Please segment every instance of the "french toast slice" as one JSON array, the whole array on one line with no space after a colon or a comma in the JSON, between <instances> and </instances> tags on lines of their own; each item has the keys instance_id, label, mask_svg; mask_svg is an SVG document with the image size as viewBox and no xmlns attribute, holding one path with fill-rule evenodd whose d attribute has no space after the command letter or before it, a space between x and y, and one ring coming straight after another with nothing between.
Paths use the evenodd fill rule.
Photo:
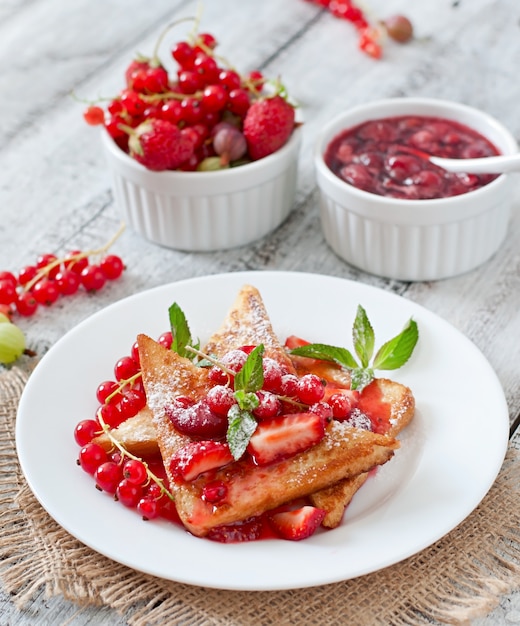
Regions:
<instances>
[{"instance_id":1,"label":"french toast slice","mask_svg":"<svg viewBox=\"0 0 520 626\"><path fill-rule=\"evenodd\" d=\"M264 355L277 361L287 373L296 373L292 361L274 331L262 298L257 288L250 285L244 285L241 289L220 328L212 336L203 350L206 354L215 355L220 358L228 351L242 346L263 344L265 349Z\"/></svg>"},{"instance_id":2,"label":"french toast slice","mask_svg":"<svg viewBox=\"0 0 520 626\"><path fill-rule=\"evenodd\" d=\"M137 415L122 422L118 427L111 429L111 435L129 452L140 457L145 457L154 455L160 452L155 428L152 422L152 414L148 406L145 406ZM112 442L106 433L103 433L93 439L93 443L99 444L107 451L111 451L114 447Z\"/></svg>"},{"instance_id":3,"label":"french toast slice","mask_svg":"<svg viewBox=\"0 0 520 626\"><path fill-rule=\"evenodd\" d=\"M138 335L138 344L144 384L164 464L175 498L177 511L182 522L194 535L205 536L215 527L240 521L265 512L297 498L306 496L315 491L338 482L342 478L354 476L387 462L399 446L399 442L394 438L334 422L328 427L324 438L316 445L290 458L262 467L255 465L250 459L244 458L215 471L204 473L191 482L179 482L170 470L170 459L191 439L175 430L165 408L178 394L199 399L207 390L208 382L206 370L168 350L145 335ZM225 501L217 505L204 500L204 486L215 481L222 481L228 490Z\"/></svg>"},{"instance_id":4,"label":"french toast slice","mask_svg":"<svg viewBox=\"0 0 520 626\"><path fill-rule=\"evenodd\" d=\"M415 402L413 394L409 388L392 380L382 378L372 381L370 390L366 394L377 395L380 402L379 407L385 408L387 414L381 428L385 433L395 437L408 425L413 418L415 410ZM323 527L334 528L340 524L346 508L356 493L364 484L368 478L369 473L363 473L351 478L347 478L327 488L311 494L309 499L314 506L326 510L327 514L322 523ZM370 414L371 409L368 402L364 407L362 393L360 404L361 408L375 421L378 417Z\"/></svg>"}]
</instances>

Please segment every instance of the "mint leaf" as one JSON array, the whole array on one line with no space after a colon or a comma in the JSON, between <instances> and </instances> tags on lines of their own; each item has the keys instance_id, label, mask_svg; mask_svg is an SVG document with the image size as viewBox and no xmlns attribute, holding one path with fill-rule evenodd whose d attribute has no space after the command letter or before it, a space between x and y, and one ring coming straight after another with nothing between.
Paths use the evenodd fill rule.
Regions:
<instances>
[{"instance_id":1,"label":"mint leaf","mask_svg":"<svg viewBox=\"0 0 520 626\"><path fill-rule=\"evenodd\" d=\"M237 390L234 394L234 396L237 401L239 408L250 412L259 406L260 402L256 393L252 392L247 392L243 390Z\"/></svg>"},{"instance_id":2,"label":"mint leaf","mask_svg":"<svg viewBox=\"0 0 520 626\"><path fill-rule=\"evenodd\" d=\"M264 381L263 370L263 359L264 347L262 343L253 349L253 350L249 355L243 366L235 376L234 381L234 387L235 391L242 390L248 392L254 392L262 389Z\"/></svg>"},{"instance_id":3,"label":"mint leaf","mask_svg":"<svg viewBox=\"0 0 520 626\"><path fill-rule=\"evenodd\" d=\"M373 355L375 339L374 331L364 308L360 305L358 305L356 317L353 326L352 336L356 353L360 359L363 368L367 368Z\"/></svg>"},{"instance_id":4,"label":"mint leaf","mask_svg":"<svg viewBox=\"0 0 520 626\"><path fill-rule=\"evenodd\" d=\"M365 387L373 380L374 376L373 369L369 368L356 368L350 371L351 377L351 389L361 391Z\"/></svg>"},{"instance_id":5,"label":"mint leaf","mask_svg":"<svg viewBox=\"0 0 520 626\"><path fill-rule=\"evenodd\" d=\"M177 303L173 303L168 310L171 330L173 338L171 349L179 354L179 356L191 358L192 355L186 350L186 346L191 345L192 341L191 333L184 313Z\"/></svg>"},{"instance_id":6,"label":"mint leaf","mask_svg":"<svg viewBox=\"0 0 520 626\"><path fill-rule=\"evenodd\" d=\"M332 346L325 344L316 343L298 347L290 351L293 355L318 359L336 363L348 369L357 368L358 364L350 352L345 348Z\"/></svg>"},{"instance_id":7,"label":"mint leaf","mask_svg":"<svg viewBox=\"0 0 520 626\"><path fill-rule=\"evenodd\" d=\"M378 351L374 359L373 366L376 369L390 370L399 368L407 362L411 355L418 341L418 328L416 322L411 319L401 333L384 344Z\"/></svg>"},{"instance_id":8,"label":"mint leaf","mask_svg":"<svg viewBox=\"0 0 520 626\"><path fill-rule=\"evenodd\" d=\"M241 458L245 451L251 437L255 431L257 426L257 422L249 411L243 410L237 405L233 405L228 413L228 420L227 441L234 459L237 460Z\"/></svg>"}]
</instances>

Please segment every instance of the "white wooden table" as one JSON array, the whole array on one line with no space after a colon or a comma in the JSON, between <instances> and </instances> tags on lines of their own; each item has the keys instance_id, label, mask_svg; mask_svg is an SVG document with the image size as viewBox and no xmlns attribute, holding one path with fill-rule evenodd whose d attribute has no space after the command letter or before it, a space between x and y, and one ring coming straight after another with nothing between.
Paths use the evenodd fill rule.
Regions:
<instances>
[{"instance_id":1,"label":"white wooden table","mask_svg":"<svg viewBox=\"0 0 520 626\"><path fill-rule=\"evenodd\" d=\"M348 106L383 97L428 96L451 99L478 107L497 117L519 138L520 5L517 0L438 0L418 3L401 0L369 0L370 10L380 18L404 12L415 24L416 40L406 46L388 42L383 60L376 61L358 51L353 27L304 0L206 0L202 26L218 38L222 55L240 64L239 70L260 69L270 76L281 76L289 91L301 105L305 120L298 192L293 214L276 232L251 246L223 252L190 254L157 247L128 230L114 248L128 266L123 278L94 296L80 295L63 301L21 322L31 348L42 355L55 341L91 313L123 297L163 283L213 273L255 269L310 271L353 279L399 293L439 314L472 339L495 368L506 394L512 423L520 416L520 376L518 367L520 331L520 188L517 184L509 234L500 251L484 266L464 276L435 283L401 283L363 274L339 260L328 248L321 233L311 154L317 130L332 116ZM114 202L97 132L82 121L82 107L70 94L89 99L115 94L121 88L124 70L136 51L150 53L157 36L168 22L196 13L196 1L86 0L2 0L0 8L0 269L16 270L31 262L40 253L95 248L117 229L120 219ZM108 609L88 609L75 616L78 607L59 598L48 601L38 596L28 611L18 612L4 592L0 592L0 623L13 625L125 623ZM479 626L520 623L520 593L505 598L491 615L478 621ZM180 26L177 40L187 32Z\"/></svg>"}]
</instances>

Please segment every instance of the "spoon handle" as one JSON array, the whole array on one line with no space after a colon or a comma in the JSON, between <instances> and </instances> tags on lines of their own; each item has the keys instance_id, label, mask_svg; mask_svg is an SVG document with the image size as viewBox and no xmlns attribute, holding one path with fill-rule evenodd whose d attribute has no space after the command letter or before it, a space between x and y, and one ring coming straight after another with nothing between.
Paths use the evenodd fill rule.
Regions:
<instances>
[{"instance_id":1,"label":"spoon handle","mask_svg":"<svg viewBox=\"0 0 520 626\"><path fill-rule=\"evenodd\" d=\"M454 159L435 157L429 157L430 162L451 172L461 172L479 174L497 174L520 171L520 153L516 153L509 155L504 155L470 159Z\"/></svg>"}]
</instances>

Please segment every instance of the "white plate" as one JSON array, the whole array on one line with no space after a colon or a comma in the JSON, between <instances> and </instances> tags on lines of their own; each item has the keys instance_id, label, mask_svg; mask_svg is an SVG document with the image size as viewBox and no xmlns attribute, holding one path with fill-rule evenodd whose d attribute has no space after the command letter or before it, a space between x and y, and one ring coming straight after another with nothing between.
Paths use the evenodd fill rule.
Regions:
<instances>
[{"instance_id":1,"label":"white plate","mask_svg":"<svg viewBox=\"0 0 520 626\"><path fill-rule=\"evenodd\" d=\"M19 458L29 485L45 509L66 530L99 553L142 572L185 583L224 589L267 590L307 587L340 581L372 572L417 553L457 526L479 503L492 484L502 464L508 441L508 413L504 395L495 373L475 345L439 317L402 297L362 284L314 274L275 272L247 272L211 276L178 282L138 294L111 305L78 325L53 347L31 375L20 402L16 433ZM309 340L351 347L351 328L358 303L364 306L374 327L378 346L399 332L411 316L417 321L421 338L409 363L391 375L413 389L417 405L416 418L402 435L403 444L393 460L378 471L357 494L339 529L318 533L303 542L275 540L226 545L199 539L166 522L143 522L139 516L94 488L93 480L75 465L78 449L73 439L73 428L79 420L92 417L96 409L95 390L100 381L111 378L114 362L128 352L139 331L155 337L169 328L167 308L176 300L186 313L193 334L203 341L219 326L242 284L251 283L261 290L276 332L283 339L293 333Z\"/></svg>"}]
</instances>

